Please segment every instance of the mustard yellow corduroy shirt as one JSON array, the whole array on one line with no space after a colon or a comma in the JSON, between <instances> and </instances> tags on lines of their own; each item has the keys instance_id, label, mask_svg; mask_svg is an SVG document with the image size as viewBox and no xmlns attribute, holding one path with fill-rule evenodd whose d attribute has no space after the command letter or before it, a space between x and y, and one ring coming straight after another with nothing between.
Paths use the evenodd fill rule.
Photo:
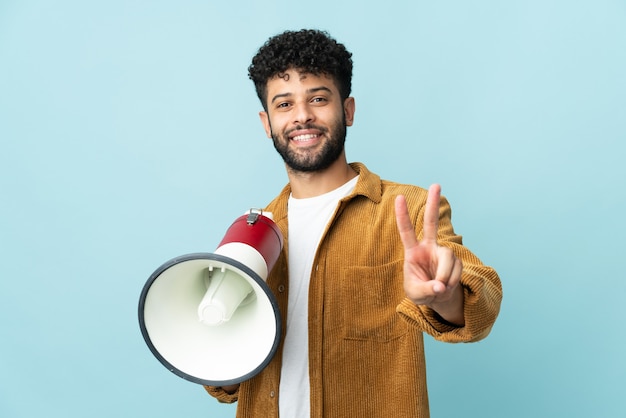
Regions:
<instances>
[{"instance_id":1,"label":"mustard yellow corduroy shirt","mask_svg":"<svg viewBox=\"0 0 626 418\"><path fill-rule=\"evenodd\" d=\"M429 416L423 338L423 331L443 342L472 342L487 336L498 314L502 295L501 283L497 274L491 267L486 266L462 244L461 236L455 234L452 227L450 206L444 197L441 201L437 244L451 248L463 262L462 284L465 296L464 304L465 326L456 327L445 322L432 310L424 306L417 306L406 298L403 289L403 262L404 250L397 230L394 208L395 196L405 194L417 237L421 240L423 220L427 191L421 188L382 180L360 163L350 164L361 175L353 193L341 201L321 240L311 271L309 302L309 358L311 393L311 417L358 418L373 417L413 418ZM278 398L281 367L281 349L260 374L241 384L237 393L230 395L215 387L205 387L208 392L222 402L238 402L237 418L278 418ZM284 331L288 303L287 239L283 251L267 280L277 299L282 316ZM280 194L265 210L271 212L284 237L288 237L287 203L291 188L287 185Z\"/></svg>"}]
</instances>

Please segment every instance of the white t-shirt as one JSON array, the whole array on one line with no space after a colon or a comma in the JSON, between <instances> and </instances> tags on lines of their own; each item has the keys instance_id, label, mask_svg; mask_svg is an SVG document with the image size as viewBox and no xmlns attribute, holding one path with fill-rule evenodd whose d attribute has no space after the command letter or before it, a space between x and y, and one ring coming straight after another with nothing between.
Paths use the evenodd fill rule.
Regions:
<instances>
[{"instance_id":1,"label":"white t-shirt","mask_svg":"<svg viewBox=\"0 0 626 418\"><path fill-rule=\"evenodd\" d=\"M288 307L279 394L279 409L281 417L310 417L310 392L308 342L308 300L310 276L313 262L319 242L328 223L335 211L339 200L353 192L358 176L336 189L323 195L310 198L296 199L290 196L288 203L288 246L289 284Z\"/></svg>"}]
</instances>

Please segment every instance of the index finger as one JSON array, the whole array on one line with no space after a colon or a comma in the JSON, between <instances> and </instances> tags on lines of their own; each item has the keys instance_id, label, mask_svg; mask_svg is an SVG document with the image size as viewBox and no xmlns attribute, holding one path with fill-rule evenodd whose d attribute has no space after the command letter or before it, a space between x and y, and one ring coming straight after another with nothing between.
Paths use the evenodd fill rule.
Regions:
<instances>
[{"instance_id":1,"label":"index finger","mask_svg":"<svg viewBox=\"0 0 626 418\"><path fill-rule=\"evenodd\" d=\"M440 203L441 187L439 184L434 184L429 187L425 210L424 214L423 233L422 241L430 242L436 244L437 239L437 235Z\"/></svg>"},{"instance_id":2,"label":"index finger","mask_svg":"<svg viewBox=\"0 0 626 418\"><path fill-rule=\"evenodd\" d=\"M405 249L411 248L418 244L418 243L414 227L410 221L406 198L402 195L396 196L395 205L396 222L401 240Z\"/></svg>"}]
</instances>

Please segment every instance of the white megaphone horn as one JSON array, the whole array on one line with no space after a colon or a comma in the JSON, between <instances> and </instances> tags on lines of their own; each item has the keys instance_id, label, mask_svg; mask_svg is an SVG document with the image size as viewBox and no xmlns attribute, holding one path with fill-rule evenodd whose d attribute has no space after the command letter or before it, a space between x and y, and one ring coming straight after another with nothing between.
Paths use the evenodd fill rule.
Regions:
<instances>
[{"instance_id":1,"label":"white megaphone horn","mask_svg":"<svg viewBox=\"0 0 626 418\"><path fill-rule=\"evenodd\" d=\"M265 282L283 247L283 236L269 213L252 208L249 213L236 219L230 227L214 253L196 253L179 256L160 266L150 277L142 290L139 302L139 321L142 334L153 355L169 370L180 377L198 384L220 386L239 383L256 375L268 365L277 350L281 334L281 318L276 299Z\"/></svg>"}]
</instances>

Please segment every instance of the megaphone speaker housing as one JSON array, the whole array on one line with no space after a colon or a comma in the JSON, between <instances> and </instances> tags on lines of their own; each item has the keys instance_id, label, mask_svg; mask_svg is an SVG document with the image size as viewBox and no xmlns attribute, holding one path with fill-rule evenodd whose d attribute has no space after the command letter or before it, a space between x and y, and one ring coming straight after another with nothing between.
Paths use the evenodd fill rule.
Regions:
<instances>
[{"instance_id":1,"label":"megaphone speaker housing","mask_svg":"<svg viewBox=\"0 0 626 418\"><path fill-rule=\"evenodd\" d=\"M139 303L139 321L143 338L154 356L169 370L180 377L198 384L217 386L239 383L253 377L267 366L278 349L281 333L281 317L277 302L265 280L282 250L283 238L280 231L269 216L252 212L234 221L215 253L195 253L179 256L161 265L149 278L142 290Z\"/></svg>"}]
</instances>

